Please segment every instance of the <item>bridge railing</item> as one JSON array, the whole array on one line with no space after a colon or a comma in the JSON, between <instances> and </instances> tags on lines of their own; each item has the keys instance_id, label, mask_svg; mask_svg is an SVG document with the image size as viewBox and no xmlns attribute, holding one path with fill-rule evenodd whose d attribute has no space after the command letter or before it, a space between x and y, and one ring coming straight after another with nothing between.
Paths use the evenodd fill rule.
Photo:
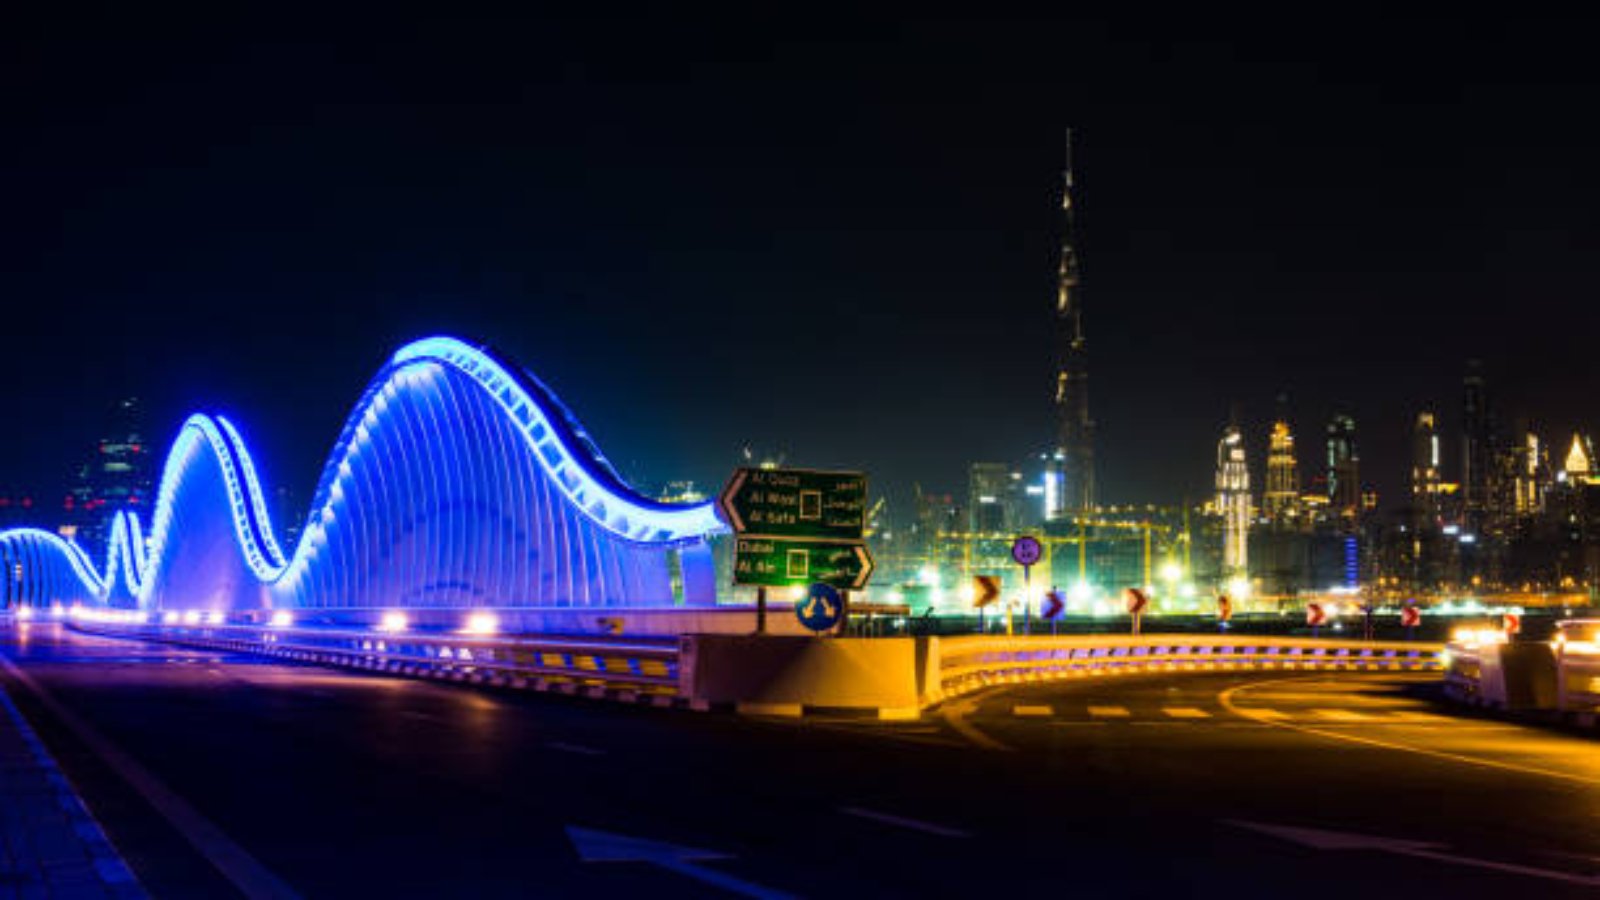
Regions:
<instances>
[{"instance_id":1,"label":"bridge railing","mask_svg":"<svg viewBox=\"0 0 1600 900\"><path fill-rule=\"evenodd\" d=\"M258 625L122 621L82 616L71 619L71 626L87 633L161 641L189 646L262 654L300 661L467 682L568 691L621 689L642 695L674 695L678 688L678 645L673 639L615 639L580 637L498 637L452 633L395 632Z\"/></svg>"},{"instance_id":2,"label":"bridge railing","mask_svg":"<svg viewBox=\"0 0 1600 900\"><path fill-rule=\"evenodd\" d=\"M1308 670L1433 671L1442 669L1442 644L1418 642L1375 642L1248 636L1152 635L1094 636L1054 638L955 637L939 639L939 693L932 699L944 699L989 686L1050 679L1158 672L1207 671L1236 669L1301 671Z\"/></svg>"}]
</instances>

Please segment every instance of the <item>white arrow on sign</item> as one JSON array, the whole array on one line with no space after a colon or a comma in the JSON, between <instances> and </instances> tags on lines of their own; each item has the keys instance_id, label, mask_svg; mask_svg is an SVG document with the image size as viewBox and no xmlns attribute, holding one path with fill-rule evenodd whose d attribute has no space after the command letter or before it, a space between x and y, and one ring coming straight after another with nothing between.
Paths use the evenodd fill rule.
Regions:
<instances>
[{"instance_id":1,"label":"white arrow on sign","mask_svg":"<svg viewBox=\"0 0 1600 900\"><path fill-rule=\"evenodd\" d=\"M730 854L568 825L566 831L580 858L586 863L644 863L654 865L743 896L773 900L788 900L792 895L747 882L721 872L694 863L733 858Z\"/></svg>"},{"instance_id":2,"label":"white arrow on sign","mask_svg":"<svg viewBox=\"0 0 1600 900\"><path fill-rule=\"evenodd\" d=\"M1442 852L1448 845L1431 842L1400 839L1294 826L1277 825L1237 820L1221 820L1228 824L1270 835L1288 841L1321 850L1369 850L1431 860L1577 884L1590 887L1600 887L1600 877L1481 859Z\"/></svg>"}]
</instances>

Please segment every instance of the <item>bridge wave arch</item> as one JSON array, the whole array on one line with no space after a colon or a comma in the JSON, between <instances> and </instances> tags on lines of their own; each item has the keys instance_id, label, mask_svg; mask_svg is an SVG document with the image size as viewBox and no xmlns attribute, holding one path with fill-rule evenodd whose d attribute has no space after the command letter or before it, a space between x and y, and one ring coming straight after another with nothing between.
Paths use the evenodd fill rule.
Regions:
<instances>
[{"instance_id":1,"label":"bridge wave arch","mask_svg":"<svg viewBox=\"0 0 1600 900\"><path fill-rule=\"evenodd\" d=\"M136 609L223 612L290 610L321 614L330 621L379 610L569 610L710 605L715 595L708 538L724 529L710 502L684 505L658 502L630 488L599 451L576 418L543 383L490 350L449 337L432 337L402 346L373 378L347 420L329 456L298 541L287 553L272 523L258 470L239 429L225 417L197 414L185 421L166 456L147 537L133 512L118 512L112 525L105 564L97 569L79 545L35 528L0 531L0 561L6 565L6 601L13 605L81 604Z\"/></svg>"}]
</instances>

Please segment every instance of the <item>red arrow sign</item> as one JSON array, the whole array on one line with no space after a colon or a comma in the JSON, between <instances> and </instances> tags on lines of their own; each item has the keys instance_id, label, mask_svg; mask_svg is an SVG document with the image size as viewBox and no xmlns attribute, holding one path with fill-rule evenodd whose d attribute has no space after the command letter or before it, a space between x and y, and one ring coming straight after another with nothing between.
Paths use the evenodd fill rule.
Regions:
<instances>
[{"instance_id":1,"label":"red arrow sign","mask_svg":"<svg viewBox=\"0 0 1600 900\"><path fill-rule=\"evenodd\" d=\"M1129 588L1125 590L1126 609L1130 615L1140 615L1147 609L1149 602L1148 598L1143 591L1137 588Z\"/></svg>"},{"instance_id":2,"label":"red arrow sign","mask_svg":"<svg viewBox=\"0 0 1600 900\"><path fill-rule=\"evenodd\" d=\"M1317 603L1309 603L1306 608L1306 622L1308 626L1317 627L1325 624L1327 616L1325 611L1321 604Z\"/></svg>"},{"instance_id":3,"label":"red arrow sign","mask_svg":"<svg viewBox=\"0 0 1600 900\"><path fill-rule=\"evenodd\" d=\"M1000 597L1001 583L999 576L978 575L974 577L974 608L982 609L996 601Z\"/></svg>"},{"instance_id":4,"label":"red arrow sign","mask_svg":"<svg viewBox=\"0 0 1600 900\"><path fill-rule=\"evenodd\" d=\"M1233 613L1233 609L1231 599L1225 594L1218 596L1217 603L1217 613L1219 620L1225 622L1230 620Z\"/></svg>"},{"instance_id":5,"label":"red arrow sign","mask_svg":"<svg viewBox=\"0 0 1600 900\"><path fill-rule=\"evenodd\" d=\"M1507 636L1514 635L1520 632L1521 618L1520 614L1511 613L1507 613L1502 616L1502 630Z\"/></svg>"},{"instance_id":6,"label":"red arrow sign","mask_svg":"<svg viewBox=\"0 0 1600 900\"><path fill-rule=\"evenodd\" d=\"M1045 597L1045 604L1041 614L1046 619L1053 619L1062 613L1064 606L1064 601L1061 593L1057 590L1050 590Z\"/></svg>"},{"instance_id":7,"label":"red arrow sign","mask_svg":"<svg viewBox=\"0 0 1600 900\"><path fill-rule=\"evenodd\" d=\"M1401 613L1401 625L1408 628L1420 626L1421 616L1420 608L1413 606L1407 606L1402 608Z\"/></svg>"}]
</instances>

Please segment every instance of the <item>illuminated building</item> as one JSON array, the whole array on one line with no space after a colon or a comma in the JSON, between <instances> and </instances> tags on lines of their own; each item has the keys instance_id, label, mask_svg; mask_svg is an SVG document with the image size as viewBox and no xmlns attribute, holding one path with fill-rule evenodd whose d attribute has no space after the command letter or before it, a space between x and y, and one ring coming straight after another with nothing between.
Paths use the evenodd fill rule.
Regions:
<instances>
[{"instance_id":1,"label":"illuminated building","mask_svg":"<svg viewBox=\"0 0 1600 900\"><path fill-rule=\"evenodd\" d=\"M414 622L454 620L453 611L490 609L515 612L520 630L556 630L577 620L561 614L576 610L710 604L716 591L707 537L725 530L709 503L674 505L644 497L623 482L567 408L537 379L488 350L441 336L403 346L374 378L349 418L328 460L299 541L287 553L270 518L257 470L240 431L225 418L194 414L183 424L167 455L145 541L141 517L119 511L112 522L105 567L97 571L82 548L49 533L20 529L0 533L0 563L25 567L19 589L31 603L55 600L138 608L222 611L285 609L313 612L322 622L373 622L385 609L406 608Z\"/></svg>"},{"instance_id":2,"label":"illuminated building","mask_svg":"<svg viewBox=\"0 0 1600 900\"><path fill-rule=\"evenodd\" d=\"M1418 530L1441 527L1443 523L1443 487L1441 475L1440 443L1433 411L1424 411L1418 414L1412 434L1412 457L1410 480L1413 509Z\"/></svg>"},{"instance_id":3,"label":"illuminated building","mask_svg":"<svg viewBox=\"0 0 1600 900\"><path fill-rule=\"evenodd\" d=\"M1550 487L1550 470L1547 450L1533 431L1526 431L1515 458L1514 496L1513 501L1517 515L1523 517L1536 515L1544 511L1546 497Z\"/></svg>"},{"instance_id":4,"label":"illuminated building","mask_svg":"<svg viewBox=\"0 0 1600 900\"><path fill-rule=\"evenodd\" d=\"M1001 533L1020 527L1022 523L1022 497L1021 476L1004 463L979 462L971 465L969 473L968 512L969 519L968 530L975 533Z\"/></svg>"},{"instance_id":5,"label":"illuminated building","mask_svg":"<svg viewBox=\"0 0 1600 900\"><path fill-rule=\"evenodd\" d=\"M1090 416L1088 402L1088 359L1082 317L1078 264L1073 244L1074 214L1072 199L1073 171L1071 160L1071 130L1067 134L1067 155L1062 196L1062 234L1056 310L1057 374L1054 397L1059 423L1057 455L1062 459L1060 477L1062 494L1061 515L1087 512L1095 506L1094 441L1094 424Z\"/></svg>"},{"instance_id":6,"label":"illuminated building","mask_svg":"<svg viewBox=\"0 0 1600 900\"><path fill-rule=\"evenodd\" d=\"M1470 360L1463 384L1463 414L1462 475L1461 486L1465 525L1473 532L1483 533L1493 502L1494 470L1493 461L1495 453L1493 426L1485 381L1479 360Z\"/></svg>"},{"instance_id":7,"label":"illuminated building","mask_svg":"<svg viewBox=\"0 0 1600 900\"><path fill-rule=\"evenodd\" d=\"M1575 433L1565 458L1563 470L1560 474L1561 480L1574 484L1588 484L1600 481L1600 474L1595 471L1593 443L1585 436Z\"/></svg>"},{"instance_id":8,"label":"illuminated building","mask_svg":"<svg viewBox=\"0 0 1600 900\"><path fill-rule=\"evenodd\" d=\"M1251 505L1249 475L1242 432L1237 425L1229 425L1218 445L1216 480L1217 495L1216 508L1223 524L1223 542L1222 567L1225 578L1247 577L1250 510Z\"/></svg>"},{"instance_id":9,"label":"illuminated building","mask_svg":"<svg viewBox=\"0 0 1600 900\"><path fill-rule=\"evenodd\" d=\"M1342 413L1334 416L1327 425L1326 436L1328 499L1333 513L1351 529L1360 516L1363 507L1359 458L1356 441L1356 426L1352 417Z\"/></svg>"},{"instance_id":10,"label":"illuminated building","mask_svg":"<svg viewBox=\"0 0 1600 900\"><path fill-rule=\"evenodd\" d=\"M1265 490L1263 496L1263 508L1267 518L1276 524L1284 524L1295 519L1299 512L1298 504L1300 491L1294 439L1288 423L1282 417L1273 425L1269 440Z\"/></svg>"},{"instance_id":11,"label":"illuminated building","mask_svg":"<svg viewBox=\"0 0 1600 900\"><path fill-rule=\"evenodd\" d=\"M77 482L64 501L65 518L78 543L98 552L105 547L113 517L118 510L129 509L144 513L148 508L152 492L152 463L150 449L145 442L141 408L137 399L129 398L118 402L112 410L105 438L97 442L94 453L79 469Z\"/></svg>"}]
</instances>

